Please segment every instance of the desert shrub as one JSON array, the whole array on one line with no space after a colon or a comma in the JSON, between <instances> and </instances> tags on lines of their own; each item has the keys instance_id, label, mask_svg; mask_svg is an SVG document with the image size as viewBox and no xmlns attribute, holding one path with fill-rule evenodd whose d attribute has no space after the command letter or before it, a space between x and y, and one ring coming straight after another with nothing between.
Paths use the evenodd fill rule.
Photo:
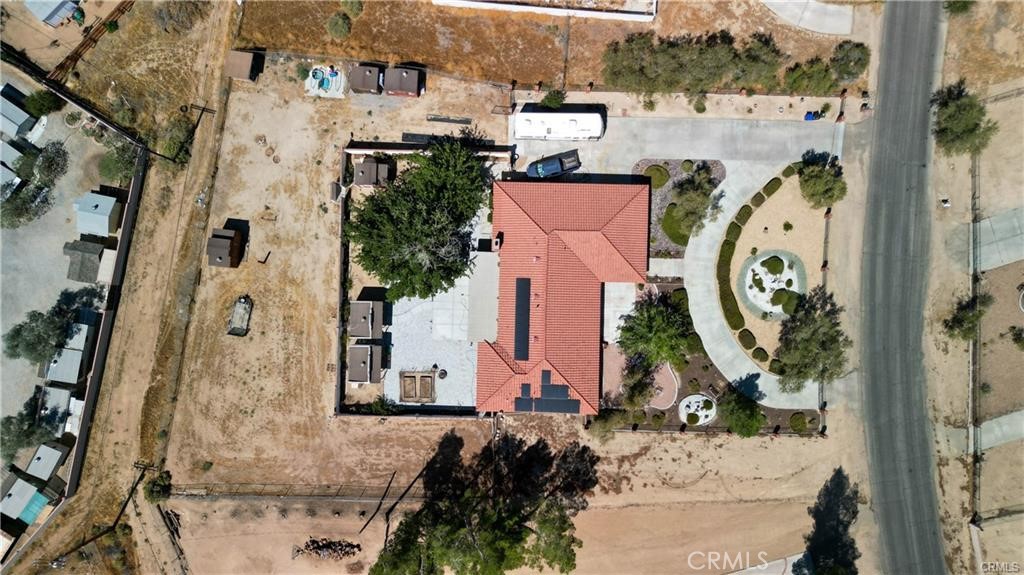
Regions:
<instances>
[{"instance_id":1,"label":"desert shrub","mask_svg":"<svg viewBox=\"0 0 1024 575\"><path fill-rule=\"evenodd\" d=\"M823 96L831 94L836 88L835 79L832 71L827 63L819 58L815 58L804 62L795 64L786 70L784 77L784 85L788 93L796 95L813 96Z\"/></svg>"},{"instance_id":2,"label":"desert shrub","mask_svg":"<svg viewBox=\"0 0 1024 575\"><path fill-rule=\"evenodd\" d=\"M171 482L172 478L170 471L163 470L156 476L146 482L144 489L144 494L147 500L151 502L158 502L167 499L170 495L172 484Z\"/></svg>"},{"instance_id":3,"label":"desert shrub","mask_svg":"<svg viewBox=\"0 0 1024 575\"><path fill-rule=\"evenodd\" d=\"M343 40L350 34L352 22L351 17L343 11L339 11L333 15L326 21L325 26L330 36L336 39Z\"/></svg>"},{"instance_id":4,"label":"desert shrub","mask_svg":"<svg viewBox=\"0 0 1024 575\"><path fill-rule=\"evenodd\" d=\"M765 362L769 360L769 355L765 349L761 347L758 347L752 351L752 356L754 360L761 362Z\"/></svg>"},{"instance_id":5,"label":"desert shrub","mask_svg":"<svg viewBox=\"0 0 1024 575\"><path fill-rule=\"evenodd\" d=\"M60 111L65 105L65 101L55 94L46 89L36 91L26 97L24 101L24 109L31 115L37 117L41 117L54 112Z\"/></svg>"},{"instance_id":6,"label":"desert shrub","mask_svg":"<svg viewBox=\"0 0 1024 575\"><path fill-rule=\"evenodd\" d=\"M361 14L363 10L363 0L342 0L343 9L353 18L357 18Z\"/></svg>"},{"instance_id":7,"label":"desert shrub","mask_svg":"<svg viewBox=\"0 0 1024 575\"><path fill-rule=\"evenodd\" d=\"M728 75L736 66L737 53L732 36L725 30L698 36L690 35L658 40L653 32L635 33L628 36L623 40L610 43L603 54L603 75L605 84L626 91L639 94L665 93L682 91L692 95L700 95L724 84Z\"/></svg>"},{"instance_id":8,"label":"desert shrub","mask_svg":"<svg viewBox=\"0 0 1024 575\"><path fill-rule=\"evenodd\" d=\"M780 360L776 358L772 358L769 364L768 371L774 374L779 375L783 373L784 366Z\"/></svg>"},{"instance_id":9,"label":"desert shrub","mask_svg":"<svg viewBox=\"0 0 1024 575\"><path fill-rule=\"evenodd\" d=\"M213 462L211 461L204 461L201 465L202 472L203 471L209 471L213 466Z\"/></svg>"},{"instance_id":10,"label":"desert shrub","mask_svg":"<svg viewBox=\"0 0 1024 575\"><path fill-rule=\"evenodd\" d=\"M870 59L870 50L865 44L848 40L844 40L835 46L830 61L830 66L838 82L845 83L856 79L867 69Z\"/></svg>"},{"instance_id":11,"label":"desert shrub","mask_svg":"<svg viewBox=\"0 0 1024 575\"><path fill-rule=\"evenodd\" d=\"M968 341L972 339L977 335L981 320L988 308L992 305L994 298L989 293L981 293L975 296L958 301L951 315L943 320L943 327L948 337Z\"/></svg>"},{"instance_id":12,"label":"desert shrub","mask_svg":"<svg viewBox=\"0 0 1024 575\"><path fill-rule=\"evenodd\" d=\"M1024 350L1024 327L1020 326L1010 326L1007 333L1014 344L1018 349Z\"/></svg>"},{"instance_id":13,"label":"desert shrub","mask_svg":"<svg viewBox=\"0 0 1024 575\"><path fill-rule=\"evenodd\" d=\"M749 350L755 348L757 344L756 339L754 335L751 331L747 329L742 329L738 334L738 339L741 344L745 349Z\"/></svg>"},{"instance_id":14,"label":"desert shrub","mask_svg":"<svg viewBox=\"0 0 1024 575\"><path fill-rule=\"evenodd\" d=\"M781 187L782 183L781 179L776 177L771 180L766 184L762 190L762 192L766 197L770 197ZM787 169L792 168L790 165ZM793 171L795 172L795 168Z\"/></svg>"},{"instance_id":15,"label":"desert shrub","mask_svg":"<svg viewBox=\"0 0 1024 575\"><path fill-rule=\"evenodd\" d=\"M847 192L847 185L839 168L827 165L817 164L803 167L799 173L799 182L802 195L812 208L817 209L831 206L844 198Z\"/></svg>"},{"instance_id":16,"label":"desert shrub","mask_svg":"<svg viewBox=\"0 0 1024 575\"><path fill-rule=\"evenodd\" d=\"M651 423L657 430L661 430L663 427L665 422L666 416L665 412L661 411L656 411L651 417Z\"/></svg>"},{"instance_id":17,"label":"desert shrub","mask_svg":"<svg viewBox=\"0 0 1024 575\"><path fill-rule=\"evenodd\" d=\"M794 228L793 224L789 221L785 221L782 227L784 232L788 232L793 230Z\"/></svg>"},{"instance_id":18,"label":"desert shrub","mask_svg":"<svg viewBox=\"0 0 1024 575\"><path fill-rule=\"evenodd\" d=\"M767 92L774 89L778 82L778 74L784 55L775 44L773 37L769 34L755 33L746 42L739 55L733 80L733 84L748 89L748 94L753 93L755 87Z\"/></svg>"},{"instance_id":19,"label":"desert shrub","mask_svg":"<svg viewBox=\"0 0 1024 575\"><path fill-rule=\"evenodd\" d=\"M766 422L766 418L761 411L760 407L754 400L743 394L733 390L726 394L719 404L718 414L726 424L731 431L742 437L751 437L757 435Z\"/></svg>"},{"instance_id":20,"label":"desert shrub","mask_svg":"<svg viewBox=\"0 0 1024 575\"><path fill-rule=\"evenodd\" d=\"M706 113L706 103L705 99L701 98L694 101L693 107L696 113L701 114Z\"/></svg>"},{"instance_id":21,"label":"desert shrub","mask_svg":"<svg viewBox=\"0 0 1024 575\"><path fill-rule=\"evenodd\" d=\"M943 4L944 10L951 15L959 15L968 13L973 7L975 0L946 0Z\"/></svg>"},{"instance_id":22,"label":"desert shrub","mask_svg":"<svg viewBox=\"0 0 1024 575\"><path fill-rule=\"evenodd\" d=\"M668 182L670 175L666 168L660 165L654 165L650 166L644 170L644 175L651 179L651 188L656 189L663 187Z\"/></svg>"},{"instance_id":23,"label":"desert shrub","mask_svg":"<svg viewBox=\"0 0 1024 575\"><path fill-rule=\"evenodd\" d=\"M695 425L699 423L699 415L695 413L688 413L686 417L686 421L687 425Z\"/></svg>"},{"instance_id":24,"label":"desert shrub","mask_svg":"<svg viewBox=\"0 0 1024 575\"><path fill-rule=\"evenodd\" d=\"M303 62L297 62L295 70L295 76L300 82L304 82L309 76L311 72L309 65ZM348 162L347 166L351 166L351 162Z\"/></svg>"},{"instance_id":25,"label":"desert shrub","mask_svg":"<svg viewBox=\"0 0 1024 575\"><path fill-rule=\"evenodd\" d=\"M82 114L79 110L72 110L65 115L65 120L67 124L71 125L75 125L81 120Z\"/></svg>"},{"instance_id":26,"label":"desert shrub","mask_svg":"<svg viewBox=\"0 0 1024 575\"><path fill-rule=\"evenodd\" d=\"M137 151L135 147L125 139L119 138L107 139L109 143L107 151L101 159L99 165L99 173L103 179L116 184L122 184L131 179L134 172Z\"/></svg>"},{"instance_id":27,"label":"desert shrub","mask_svg":"<svg viewBox=\"0 0 1024 575\"><path fill-rule=\"evenodd\" d=\"M119 29L119 25L116 20L112 20L105 23L105 28L107 33L116 33Z\"/></svg>"},{"instance_id":28,"label":"desert shrub","mask_svg":"<svg viewBox=\"0 0 1024 575\"><path fill-rule=\"evenodd\" d=\"M945 86L933 94L931 104L934 109L934 118L933 133L936 144L945 155L970 154L978 153L984 149L998 130L998 125L992 120L987 118L986 108L977 96L968 92L963 79L955 83Z\"/></svg>"},{"instance_id":29,"label":"desert shrub","mask_svg":"<svg viewBox=\"0 0 1024 575\"><path fill-rule=\"evenodd\" d=\"M765 202L766 198L764 194L757 192L751 199L750 204L755 208L759 207Z\"/></svg>"},{"instance_id":30,"label":"desert shrub","mask_svg":"<svg viewBox=\"0 0 1024 575\"><path fill-rule=\"evenodd\" d=\"M782 176L786 178L790 177L796 173L796 169L793 165L789 165L783 170L782 175Z\"/></svg>"},{"instance_id":31,"label":"desert shrub","mask_svg":"<svg viewBox=\"0 0 1024 575\"><path fill-rule=\"evenodd\" d=\"M759 265L769 273L775 275L780 275L785 270L785 262L778 256L773 255L761 261Z\"/></svg>"},{"instance_id":32,"label":"desert shrub","mask_svg":"<svg viewBox=\"0 0 1024 575\"><path fill-rule=\"evenodd\" d=\"M730 222L725 237L729 240L734 241L738 240L742 232L742 226L741 226L735 222Z\"/></svg>"},{"instance_id":33,"label":"desert shrub","mask_svg":"<svg viewBox=\"0 0 1024 575\"><path fill-rule=\"evenodd\" d=\"M819 111L819 113L823 116L827 114L831 109L832 108L831 103L827 102L824 102L821 107Z\"/></svg>"},{"instance_id":34,"label":"desert shrub","mask_svg":"<svg viewBox=\"0 0 1024 575\"><path fill-rule=\"evenodd\" d=\"M545 95L540 102L540 106L550 109L558 109L564 104L566 97L565 91L561 90L550 90Z\"/></svg>"},{"instance_id":35,"label":"desert shrub","mask_svg":"<svg viewBox=\"0 0 1024 575\"><path fill-rule=\"evenodd\" d=\"M694 168L694 162L691 160L684 160L681 165L681 169L682 169L684 173L691 173Z\"/></svg>"},{"instance_id":36,"label":"desert shrub","mask_svg":"<svg viewBox=\"0 0 1024 575\"><path fill-rule=\"evenodd\" d=\"M693 394L700 392L701 388L700 382L696 378L692 378L688 381L687 385L688 393Z\"/></svg>"},{"instance_id":37,"label":"desert shrub","mask_svg":"<svg viewBox=\"0 0 1024 575\"><path fill-rule=\"evenodd\" d=\"M212 7L212 3L198 0L165 0L156 5L154 16L157 25L165 32L172 32L178 34L186 34L199 22L206 17Z\"/></svg>"},{"instance_id":38,"label":"desert shrub","mask_svg":"<svg viewBox=\"0 0 1024 575\"><path fill-rule=\"evenodd\" d=\"M136 117L136 112L131 106L127 104L123 98L117 98L112 105L113 116L115 121L122 126L129 126L135 123Z\"/></svg>"},{"instance_id":39,"label":"desert shrub","mask_svg":"<svg viewBox=\"0 0 1024 575\"><path fill-rule=\"evenodd\" d=\"M805 414L801 412L796 412L790 416L789 425L791 430L797 433L802 433L806 431L807 427L807 420Z\"/></svg>"},{"instance_id":40,"label":"desert shrub","mask_svg":"<svg viewBox=\"0 0 1024 575\"><path fill-rule=\"evenodd\" d=\"M168 157L176 164L183 165L189 162L193 127L191 121L185 115L179 115L172 118L164 127L160 135L163 142L161 149L163 155Z\"/></svg>"},{"instance_id":41,"label":"desert shrub","mask_svg":"<svg viewBox=\"0 0 1024 575\"><path fill-rule=\"evenodd\" d=\"M743 205L740 209L737 214L735 221L741 225L745 225L753 213L753 208L748 205Z\"/></svg>"}]
</instances>

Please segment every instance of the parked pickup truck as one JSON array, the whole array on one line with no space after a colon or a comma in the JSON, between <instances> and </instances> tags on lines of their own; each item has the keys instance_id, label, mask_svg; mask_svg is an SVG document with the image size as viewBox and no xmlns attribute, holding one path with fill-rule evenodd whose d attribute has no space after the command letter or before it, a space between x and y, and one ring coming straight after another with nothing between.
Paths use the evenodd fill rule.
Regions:
<instances>
[{"instance_id":1,"label":"parked pickup truck","mask_svg":"<svg viewBox=\"0 0 1024 575\"><path fill-rule=\"evenodd\" d=\"M581 164L577 150L572 150L537 160L528 165L526 172L528 177L539 178L547 178L554 177L572 172L580 168Z\"/></svg>"}]
</instances>

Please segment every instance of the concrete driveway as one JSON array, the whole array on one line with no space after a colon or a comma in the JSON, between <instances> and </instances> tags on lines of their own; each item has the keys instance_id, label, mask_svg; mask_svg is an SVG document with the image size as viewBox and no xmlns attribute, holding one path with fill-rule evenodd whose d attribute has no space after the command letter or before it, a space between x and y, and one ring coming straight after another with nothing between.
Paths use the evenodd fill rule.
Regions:
<instances>
[{"instance_id":1,"label":"concrete driveway","mask_svg":"<svg viewBox=\"0 0 1024 575\"><path fill-rule=\"evenodd\" d=\"M637 161L643 159L719 159L725 164L727 177L715 193L720 195L721 213L715 221L707 222L701 232L691 237L682 264L683 277L691 303L691 313L696 331L702 338L710 358L726 377L733 381L752 377L763 396L759 401L768 406L782 408L816 408L818 404L817 385L809 382L802 394L785 394L778 390L778 379L760 368L743 350L727 325L719 303L716 275L717 255L727 227L738 211L765 183L809 149L840 154L845 125L821 121L813 122L719 119L609 117L604 138L591 142L513 140L520 156L517 169L525 169L526 163L540 157L575 148L579 149L583 173L629 174Z\"/></svg>"},{"instance_id":2,"label":"concrete driveway","mask_svg":"<svg viewBox=\"0 0 1024 575\"><path fill-rule=\"evenodd\" d=\"M848 35L852 33L853 17L853 6L832 4L814 0L762 0L762 3L781 19L795 26L817 33L837 35Z\"/></svg>"},{"instance_id":3,"label":"concrete driveway","mask_svg":"<svg viewBox=\"0 0 1024 575\"><path fill-rule=\"evenodd\" d=\"M807 149L832 150L837 125L829 121L801 122L785 121L720 119L608 117L604 136L600 140L579 142L565 141L514 140L510 129L509 141L516 145L519 158L516 169L525 170L526 164L541 157L573 149L579 149L583 173L630 174L635 162L643 158L660 159L712 159L778 163L783 165L798 160ZM841 138L836 151L841 152Z\"/></svg>"}]
</instances>

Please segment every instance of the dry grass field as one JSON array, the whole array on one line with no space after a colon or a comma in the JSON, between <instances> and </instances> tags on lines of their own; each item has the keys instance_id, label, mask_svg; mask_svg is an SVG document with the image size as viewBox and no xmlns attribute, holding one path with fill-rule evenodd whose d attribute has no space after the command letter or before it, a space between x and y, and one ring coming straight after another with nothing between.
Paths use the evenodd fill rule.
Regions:
<instances>
[{"instance_id":1,"label":"dry grass field","mask_svg":"<svg viewBox=\"0 0 1024 575\"><path fill-rule=\"evenodd\" d=\"M950 18L947 39L943 81L949 83L961 77L965 78L969 86L980 87L1015 79L1024 76L1024 3L1007 1L977 2L967 14Z\"/></svg>"}]
</instances>

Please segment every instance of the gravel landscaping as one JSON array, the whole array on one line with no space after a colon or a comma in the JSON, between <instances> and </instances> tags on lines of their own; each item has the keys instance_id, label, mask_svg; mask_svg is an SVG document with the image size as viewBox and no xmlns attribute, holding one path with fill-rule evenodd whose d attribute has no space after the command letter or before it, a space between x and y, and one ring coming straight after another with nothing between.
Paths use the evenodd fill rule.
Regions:
<instances>
[{"instance_id":1,"label":"gravel landscaping","mask_svg":"<svg viewBox=\"0 0 1024 575\"><path fill-rule=\"evenodd\" d=\"M696 165L702 162L706 163L710 166L714 179L721 184L726 176L725 166L722 162L715 160L656 159L644 159L639 161L633 166L632 173L636 175L642 175L650 166L659 165L668 171L669 177L667 183L659 188L652 189L650 213L650 257L669 258L679 258L683 256L684 248L670 240L663 230L661 224L666 209L673 200L673 189L677 184L690 176L689 172L684 171L683 164L688 161Z\"/></svg>"}]
</instances>

